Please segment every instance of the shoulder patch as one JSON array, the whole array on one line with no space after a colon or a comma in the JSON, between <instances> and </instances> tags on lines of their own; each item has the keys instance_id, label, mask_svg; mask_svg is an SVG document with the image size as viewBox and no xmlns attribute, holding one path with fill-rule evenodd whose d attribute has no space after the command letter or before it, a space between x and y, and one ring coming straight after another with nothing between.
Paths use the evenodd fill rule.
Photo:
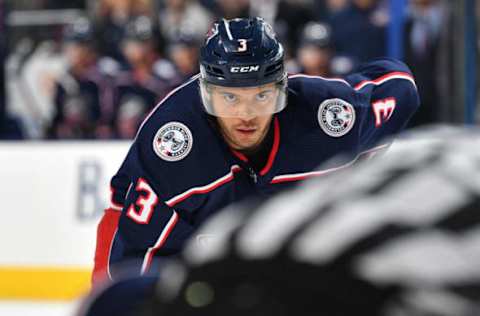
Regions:
<instances>
[{"instance_id":1,"label":"shoulder patch","mask_svg":"<svg viewBox=\"0 0 480 316\"><path fill-rule=\"evenodd\" d=\"M177 161L181 160L187 156L191 150L193 145L193 138L191 132L187 126L179 122L169 122L161 127L157 132L153 140L153 148L156 154L162 159L168 161Z\"/></svg>"},{"instance_id":2,"label":"shoulder patch","mask_svg":"<svg viewBox=\"0 0 480 316\"><path fill-rule=\"evenodd\" d=\"M334 99L329 99L322 102L319 107L317 116L319 124L323 131L328 135L334 137L340 137L348 133L352 128L354 124L355 120L355 111L353 106L347 102L341 99L336 98Z\"/></svg>"}]
</instances>

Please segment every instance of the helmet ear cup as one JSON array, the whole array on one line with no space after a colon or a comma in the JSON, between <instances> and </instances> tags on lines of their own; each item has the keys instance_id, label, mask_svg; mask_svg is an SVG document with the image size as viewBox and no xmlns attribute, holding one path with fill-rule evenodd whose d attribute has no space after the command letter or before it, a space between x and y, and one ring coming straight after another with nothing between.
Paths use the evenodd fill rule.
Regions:
<instances>
[{"instance_id":1,"label":"helmet ear cup","mask_svg":"<svg viewBox=\"0 0 480 316\"><path fill-rule=\"evenodd\" d=\"M276 38L271 26L261 18L257 18L225 20L217 21L209 33L200 52L200 60L201 76L206 82L221 86L236 87L245 87L263 85L269 83L281 81L285 76L284 57L284 51L283 47Z\"/></svg>"}]
</instances>

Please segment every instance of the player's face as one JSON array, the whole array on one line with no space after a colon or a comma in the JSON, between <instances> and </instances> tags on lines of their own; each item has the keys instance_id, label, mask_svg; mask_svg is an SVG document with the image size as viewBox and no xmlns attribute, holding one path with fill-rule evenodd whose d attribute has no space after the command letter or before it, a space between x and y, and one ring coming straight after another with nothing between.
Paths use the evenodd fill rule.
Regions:
<instances>
[{"instance_id":1,"label":"player's face","mask_svg":"<svg viewBox=\"0 0 480 316\"><path fill-rule=\"evenodd\" d=\"M151 43L147 41L125 40L122 47L123 53L126 57L129 63L134 67L143 64L147 60L149 60L151 53L152 55Z\"/></svg>"},{"instance_id":2,"label":"player's face","mask_svg":"<svg viewBox=\"0 0 480 316\"><path fill-rule=\"evenodd\" d=\"M304 69L304 73L311 75L327 75L329 74L319 73L323 70L327 68L330 62L330 54L327 48L319 48L313 45L306 45L298 50L298 58L299 62Z\"/></svg>"},{"instance_id":3,"label":"player's face","mask_svg":"<svg viewBox=\"0 0 480 316\"><path fill-rule=\"evenodd\" d=\"M261 144L267 133L272 120L273 115L268 115L264 116L258 116L250 119L234 118L227 118L217 117L221 132L225 140L230 147L236 150L248 151L256 149Z\"/></svg>"},{"instance_id":4,"label":"player's face","mask_svg":"<svg viewBox=\"0 0 480 316\"><path fill-rule=\"evenodd\" d=\"M273 115L278 94L278 90L274 83L257 87L240 88L222 87L217 86L213 88L212 95L213 107L216 113L228 111L228 109L234 108L235 116L224 117L222 116L217 117L218 122L223 136L231 148L238 150L250 150L255 148L260 144L267 134Z\"/></svg>"},{"instance_id":5,"label":"player's face","mask_svg":"<svg viewBox=\"0 0 480 316\"><path fill-rule=\"evenodd\" d=\"M72 68L76 68L87 67L88 63L89 65L93 59L94 54L90 47L86 45L75 43L70 43L65 46L65 54L69 63Z\"/></svg>"},{"instance_id":6,"label":"player's face","mask_svg":"<svg viewBox=\"0 0 480 316\"><path fill-rule=\"evenodd\" d=\"M260 116L266 116L277 112L276 107L280 92L279 88L276 84L272 83L267 85L252 87L236 88L211 85L211 99L214 115L218 117L233 117L248 120Z\"/></svg>"}]
</instances>

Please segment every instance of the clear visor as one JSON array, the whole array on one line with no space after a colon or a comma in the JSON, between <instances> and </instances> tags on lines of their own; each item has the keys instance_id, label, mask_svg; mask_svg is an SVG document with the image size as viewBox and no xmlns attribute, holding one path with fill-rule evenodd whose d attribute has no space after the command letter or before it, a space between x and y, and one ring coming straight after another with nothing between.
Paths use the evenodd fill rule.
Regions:
<instances>
[{"instance_id":1,"label":"clear visor","mask_svg":"<svg viewBox=\"0 0 480 316\"><path fill-rule=\"evenodd\" d=\"M201 79L200 84L201 96L206 111L211 115L219 117L244 118L250 118L269 115L279 112L285 108L287 101L287 95L286 91L287 83L286 79L276 83L272 83L260 86L250 87L226 87L210 84Z\"/></svg>"}]
</instances>

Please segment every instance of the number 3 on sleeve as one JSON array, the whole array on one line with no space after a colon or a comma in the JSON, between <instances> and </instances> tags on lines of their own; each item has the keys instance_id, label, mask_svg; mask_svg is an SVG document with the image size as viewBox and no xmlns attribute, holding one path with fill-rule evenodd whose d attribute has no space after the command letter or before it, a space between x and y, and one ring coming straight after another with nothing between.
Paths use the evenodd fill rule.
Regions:
<instances>
[{"instance_id":1,"label":"number 3 on sleeve","mask_svg":"<svg viewBox=\"0 0 480 316\"><path fill-rule=\"evenodd\" d=\"M143 178L139 178L136 185L135 190L139 192L139 196L134 204L130 205L127 211L127 216L139 224L148 224L153 213L154 208L158 202L158 197L148 183ZM137 211L135 206L136 206L140 209Z\"/></svg>"},{"instance_id":2,"label":"number 3 on sleeve","mask_svg":"<svg viewBox=\"0 0 480 316\"><path fill-rule=\"evenodd\" d=\"M378 128L385 122L389 120L393 113L395 109L396 105L396 99L392 97L381 100L372 103L372 107L375 117L375 127Z\"/></svg>"}]
</instances>

